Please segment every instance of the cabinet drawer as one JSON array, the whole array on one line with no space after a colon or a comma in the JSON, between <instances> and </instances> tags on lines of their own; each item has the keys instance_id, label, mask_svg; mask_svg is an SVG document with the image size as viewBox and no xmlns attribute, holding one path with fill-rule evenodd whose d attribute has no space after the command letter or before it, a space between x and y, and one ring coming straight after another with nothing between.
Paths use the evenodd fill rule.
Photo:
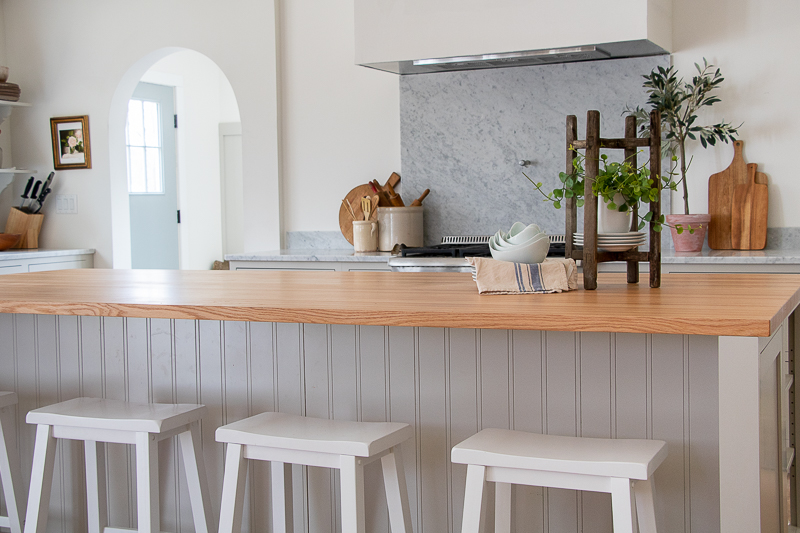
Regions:
<instances>
[{"instance_id":1,"label":"cabinet drawer","mask_svg":"<svg viewBox=\"0 0 800 533\"><path fill-rule=\"evenodd\" d=\"M28 272L36 272L60 270L72 269L87 268L87 261L71 260L69 261L58 261L43 263L30 264L28 268Z\"/></svg>"},{"instance_id":2,"label":"cabinet drawer","mask_svg":"<svg viewBox=\"0 0 800 533\"><path fill-rule=\"evenodd\" d=\"M24 265L19 264L15 264L7 265L0 264L0 275L7 274L19 273L28 272Z\"/></svg>"}]
</instances>

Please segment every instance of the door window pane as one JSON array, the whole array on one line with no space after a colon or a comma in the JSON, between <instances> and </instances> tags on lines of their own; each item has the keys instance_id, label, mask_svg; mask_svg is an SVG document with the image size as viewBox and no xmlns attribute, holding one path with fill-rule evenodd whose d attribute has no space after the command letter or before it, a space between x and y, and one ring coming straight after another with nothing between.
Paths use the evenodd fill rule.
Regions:
<instances>
[{"instance_id":1,"label":"door window pane","mask_svg":"<svg viewBox=\"0 0 800 533\"><path fill-rule=\"evenodd\" d=\"M126 135L128 166L128 179L129 193L138 194L164 194L162 151L160 105L156 102L130 99L128 109L128 117L126 127Z\"/></svg>"}]
</instances>

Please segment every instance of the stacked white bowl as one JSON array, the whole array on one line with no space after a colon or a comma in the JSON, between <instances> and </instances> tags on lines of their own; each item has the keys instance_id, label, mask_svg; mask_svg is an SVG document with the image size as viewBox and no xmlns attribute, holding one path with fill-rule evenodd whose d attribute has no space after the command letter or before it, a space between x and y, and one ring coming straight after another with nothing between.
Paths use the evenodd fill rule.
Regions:
<instances>
[{"instance_id":1,"label":"stacked white bowl","mask_svg":"<svg viewBox=\"0 0 800 533\"><path fill-rule=\"evenodd\" d=\"M547 255L550 245L550 237L535 224L525 225L516 221L508 232L499 231L489 239L489 247L493 258L502 261L531 264L543 262Z\"/></svg>"}]
</instances>

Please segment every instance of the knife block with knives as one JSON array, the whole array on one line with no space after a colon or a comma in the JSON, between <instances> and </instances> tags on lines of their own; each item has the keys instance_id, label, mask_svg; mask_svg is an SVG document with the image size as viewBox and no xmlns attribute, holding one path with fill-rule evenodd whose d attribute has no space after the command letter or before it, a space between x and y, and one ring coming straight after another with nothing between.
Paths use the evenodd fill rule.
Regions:
<instances>
[{"instance_id":1,"label":"knife block with knives","mask_svg":"<svg viewBox=\"0 0 800 533\"><path fill-rule=\"evenodd\" d=\"M765 174L757 171L757 164L747 164L743 157L743 140L734 141L734 157L728 168L711 176L709 180L709 213L711 217L708 240L710 249L760 250L766 246L768 207L768 195L767 178Z\"/></svg>"},{"instance_id":2,"label":"knife block with knives","mask_svg":"<svg viewBox=\"0 0 800 533\"><path fill-rule=\"evenodd\" d=\"M43 222L44 214L29 214L22 211L18 208L12 207L7 220L4 233L22 235L19 241L13 248L29 249L38 248L38 238Z\"/></svg>"},{"instance_id":3,"label":"knife block with knives","mask_svg":"<svg viewBox=\"0 0 800 533\"><path fill-rule=\"evenodd\" d=\"M7 220L4 232L12 234L22 234L19 242L11 248L31 249L38 248L38 238L45 215L40 213L45 201L51 190L50 186L53 180L55 172L51 172L44 181L36 181L32 176L27 183L22 198L22 202L19 207L12 207Z\"/></svg>"}]
</instances>

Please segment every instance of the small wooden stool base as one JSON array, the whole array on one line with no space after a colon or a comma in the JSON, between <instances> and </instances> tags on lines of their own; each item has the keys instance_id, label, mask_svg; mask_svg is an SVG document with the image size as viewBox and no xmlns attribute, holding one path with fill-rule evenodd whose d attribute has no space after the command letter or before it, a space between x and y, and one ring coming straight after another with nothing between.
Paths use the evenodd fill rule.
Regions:
<instances>
[{"instance_id":1,"label":"small wooden stool base","mask_svg":"<svg viewBox=\"0 0 800 533\"><path fill-rule=\"evenodd\" d=\"M219 533L240 533L246 473L246 459L271 461L272 533L285 533L292 530L291 477L291 464L298 464L340 470L341 496L341 532L365 533L364 487L363 470L365 465L377 459L381 460L391 528L392 533L412 533L406 485L399 444L413 436L413 430L408 424L394 423L340 421L314 418L271 412L267 412L218 428L216 434L216 440L227 444L227 448L220 517Z\"/></svg>"},{"instance_id":2,"label":"small wooden stool base","mask_svg":"<svg viewBox=\"0 0 800 533\"><path fill-rule=\"evenodd\" d=\"M86 469L88 532L122 531L122 528L110 528L107 523L106 497L103 493L105 478L98 443L121 443L134 445L136 452L138 531L142 533L160 533L158 469L158 441L177 436L180 442L187 479L190 499L196 533L214 533L216 529L212 518L209 494L200 445L199 421L206 412L205 406L193 404L136 404L113 400L90 398L78 398L31 411L27 414L27 423L37 424L29 498L24 533L46 533L55 456L55 445L58 438L84 441Z\"/></svg>"},{"instance_id":3,"label":"small wooden stool base","mask_svg":"<svg viewBox=\"0 0 800 533\"><path fill-rule=\"evenodd\" d=\"M452 451L452 463L467 464L464 510L461 533L479 533L483 515L483 493L486 482L495 482L495 533L511 533L511 484L611 493L614 533L634 533L638 521L639 533L656 533L653 493L652 473L667 456L666 442L653 440L583 438L535 434L509 430L486 429L455 446Z\"/></svg>"}]
</instances>

